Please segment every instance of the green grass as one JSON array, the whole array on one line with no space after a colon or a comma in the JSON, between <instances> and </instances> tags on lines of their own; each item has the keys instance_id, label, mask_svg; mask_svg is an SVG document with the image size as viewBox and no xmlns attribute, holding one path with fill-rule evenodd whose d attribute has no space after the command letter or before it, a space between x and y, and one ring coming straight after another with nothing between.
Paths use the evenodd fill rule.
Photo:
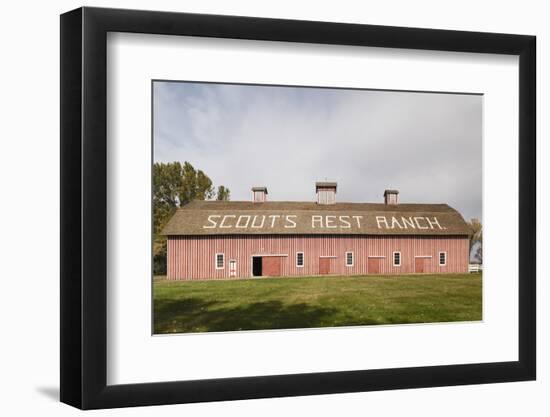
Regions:
<instances>
[{"instance_id":1,"label":"green grass","mask_svg":"<svg viewBox=\"0 0 550 417\"><path fill-rule=\"evenodd\" d=\"M156 276L154 282L154 333L177 333L246 330L303 328L387 324L469 321L482 320L482 274L447 274L442 275L418 275L386 276L274 278L214 281L168 281Z\"/></svg>"}]
</instances>

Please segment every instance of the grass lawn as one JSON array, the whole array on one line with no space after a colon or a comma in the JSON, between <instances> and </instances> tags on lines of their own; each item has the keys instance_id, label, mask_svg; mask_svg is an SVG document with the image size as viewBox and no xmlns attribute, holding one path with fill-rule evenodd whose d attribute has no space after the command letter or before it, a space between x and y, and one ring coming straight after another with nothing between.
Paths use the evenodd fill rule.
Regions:
<instances>
[{"instance_id":1,"label":"grass lawn","mask_svg":"<svg viewBox=\"0 0 550 417\"><path fill-rule=\"evenodd\" d=\"M416 275L388 276L272 278L214 281L169 281L156 277L154 281L154 330L156 334L220 331L324 327L364 325L465 321L482 320L482 274L447 274L443 275Z\"/></svg>"}]
</instances>

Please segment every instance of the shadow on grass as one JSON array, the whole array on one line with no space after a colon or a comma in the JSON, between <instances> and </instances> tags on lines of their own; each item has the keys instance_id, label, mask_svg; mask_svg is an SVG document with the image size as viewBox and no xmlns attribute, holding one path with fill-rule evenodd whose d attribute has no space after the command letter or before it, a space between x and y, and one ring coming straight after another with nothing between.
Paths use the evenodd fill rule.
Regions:
<instances>
[{"instance_id":1,"label":"shadow on grass","mask_svg":"<svg viewBox=\"0 0 550 417\"><path fill-rule=\"evenodd\" d=\"M279 301L273 301L259 302L232 307L225 306L221 303L194 298L155 301L154 324L156 334L168 333L213 332L243 330L283 329L321 327L333 326L331 322L336 309L310 305L303 303L286 305Z\"/></svg>"}]
</instances>

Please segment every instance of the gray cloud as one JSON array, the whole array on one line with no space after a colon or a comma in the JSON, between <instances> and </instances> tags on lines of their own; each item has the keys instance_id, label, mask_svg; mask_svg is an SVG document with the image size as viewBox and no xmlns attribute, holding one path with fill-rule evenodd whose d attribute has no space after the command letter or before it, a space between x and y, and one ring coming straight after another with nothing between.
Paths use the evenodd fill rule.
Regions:
<instances>
[{"instance_id":1,"label":"gray cloud","mask_svg":"<svg viewBox=\"0 0 550 417\"><path fill-rule=\"evenodd\" d=\"M481 217L482 205L482 96L472 95L236 85L194 83L154 82L154 161L188 161L208 174L216 185L222 184L230 188L233 200L250 200L250 186L263 185L268 187L271 200L314 200L314 181L327 179L338 181L338 201L381 201L384 188L398 188L401 202L447 203L459 210L465 218Z\"/></svg>"}]
</instances>

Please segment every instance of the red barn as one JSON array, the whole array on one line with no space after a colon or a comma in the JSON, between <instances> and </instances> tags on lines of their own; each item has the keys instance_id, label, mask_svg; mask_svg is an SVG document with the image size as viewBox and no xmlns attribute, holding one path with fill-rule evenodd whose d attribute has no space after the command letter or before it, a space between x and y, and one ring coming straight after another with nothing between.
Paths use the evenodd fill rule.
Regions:
<instances>
[{"instance_id":1,"label":"red barn","mask_svg":"<svg viewBox=\"0 0 550 417\"><path fill-rule=\"evenodd\" d=\"M468 273L469 249L469 229L461 214L446 204L399 204L397 190L385 190L383 203L336 203L337 184L332 182L316 183L317 202L268 202L266 187L254 187L252 201L194 201L179 209L169 221L163 231L167 238L167 279L186 280L215 279L278 276L304 276L330 274L347 275L425 273Z\"/></svg>"}]
</instances>

